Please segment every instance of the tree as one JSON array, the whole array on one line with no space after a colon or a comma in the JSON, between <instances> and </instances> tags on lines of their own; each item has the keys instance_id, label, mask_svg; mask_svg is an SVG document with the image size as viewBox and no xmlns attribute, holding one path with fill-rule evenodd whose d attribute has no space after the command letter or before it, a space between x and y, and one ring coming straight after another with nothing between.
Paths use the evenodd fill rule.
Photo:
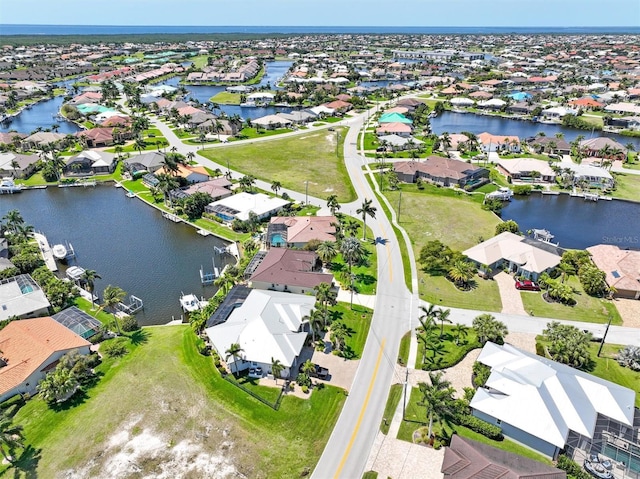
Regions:
<instances>
[{"instance_id":1,"label":"tree","mask_svg":"<svg viewBox=\"0 0 640 479\"><path fill-rule=\"evenodd\" d=\"M275 381L277 385L277 379L282 377L281 376L282 372L284 371L285 367L281 362L279 359L274 359L272 356L271 361L271 370L275 380Z\"/></svg>"},{"instance_id":2,"label":"tree","mask_svg":"<svg viewBox=\"0 0 640 479\"><path fill-rule=\"evenodd\" d=\"M365 254L365 250L360 241L357 238L349 237L343 239L340 246L340 251L342 254L349 267L349 276L352 272L352 266L363 258Z\"/></svg>"},{"instance_id":3,"label":"tree","mask_svg":"<svg viewBox=\"0 0 640 479\"><path fill-rule=\"evenodd\" d=\"M453 333L456 339L455 340L455 345L459 345L461 336L462 337L467 337L468 333L468 327L460 323L456 323L453 328Z\"/></svg>"},{"instance_id":4,"label":"tree","mask_svg":"<svg viewBox=\"0 0 640 479\"><path fill-rule=\"evenodd\" d=\"M146 149L147 143L141 138L136 138L133 147L134 145L134 149L136 149L140 155L142 151Z\"/></svg>"},{"instance_id":5,"label":"tree","mask_svg":"<svg viewBox=\"0 0 640 479\"><path fill-rule=\"evenodd\" d=\"M347 328L345 324L341 322L335 322L331 325L330 334L330 338L333 345L335 349L339 351L343 351L345 345L345 341L349 333Z\"/></svg>"},{"instance_id":6,"label":"tree","mask_svg":"<svg viewBox=\"0 0 640 479\"><path fill-rule=\"evenodd\" d=\"M451 312L450 309L444 309L440 308L437 312L437 316L436 319L441 322L440 333L440 339L442 340L444 333L444 323L451 324L452 324L452 320L448 318Z\"/></svg>"},{"instance_id":7,"label":"tree","mask_svg":"<svg viewBox=\"0 0 640 479\"><path fill-rule=\"evenodd\" d=\"M119 334L123 334L122 333L119 322L116 313L118 304L122 302L126 296L126 292L117 286L108 285L105 289L103 293L103 303L98 310L110 310L113 315L115 324L118 330Z\"/></svg>"},{"instance_id":8,"label":"tree","mask_svg":"<svg viewBox=\"0 0 640 479\"><path fill-rule=\"evenodd\" d=\"M617 361L621 366L629 368L635 371L640 371L640 347L629 345L620 350L616 358Z\"/></svg>"},{"instance_id":9,"label":"tree","mask_svg":"<svg viewBox=\"0 0 640 479\"><path fill-rule=\"evenodd\" d=\"M70 369L57 367L54 371L49 373L38 383L37 390L40 395L47 403L52 404L63 402L68 399L76 392L79 387L79 382Z\"/></svg>"},{"instance_id":10,"label":"tree","mask_svg":"<svg viewBox=\"0 0 640 479\"><path fill-rule=\"evenodd\" d=\"M337 256L338 252L337 246L335 241L328 241L328 240L320 243L316 249L316 253L323 263L327 266Z\"/></svg>"},{"instance_id":11,"label":"tree","mask_svg":"<svg viewBox=\"0 0 640 479\"><path fill-rule=\"evenodd\" d=\"M208 193L200 192L195 192L185 199L183 205L183 210L190 220L192 220L200 218L204 212L207 205L213 201L213 198Z\"/></svg>"},{"instance_id":12,"label":"tree","mask_svg":"<svg viewBox=\"0 0 640 479\"><path fill-rule=\"evenodd\" d=\"M478 316L472 321L472 326L476 333L481 344L484 344L489 341L501 344L504 338L508 333L507 325L497 320L490 314L486 313Z\"/></svg>"},{"instance_id":13,"label":"tree","mask_svg":"<svg viewBox=\"0 0 640 479\"><path fill-rule=\"evenodd\" d=\"M362 204L361 207L356 210L356 213L362 215L363 225L363 236L362 241L366 240L366 217L369 216L375 219L377 208L372 205L373 200L369 199L365 199Z\"/></svg>"},{"instance_id":14,"label":"tree","mask_svg":"<svg viewBox=\"0 0 640 479\"><path fill-rule=\"evenodd\" d=\"M461 289L469 289L469 284L475 275L477 271L473 263L462 259L456 259L450 267L447 274L448 278L452 280L456 286Z\"/></svg>"},{"instance_id":15,"label":"tree","mask_svg":"<svg viewBox=\"0 0 640 479\"><path fill-rule=\"evenodd\" d=\"M91 294L92 308L93 310L94 306L94 294L93 294L95 287L95 279L102 279L100 275L94 270L86 269L83 274L81 278L85 285L85 289Z\"/></svg>"},{"instance_id":16,"label":"tree","mask_svg":"<svg viewBox=\"0 0 640 479\"><path fill-rule=\"evenodd\" d=\"M329 283L320 283L314 287L316 297L316 301L321 304L323 316L325 320L325 328L326 326L326 319L328 316L328 312L329 306L334 306L336 303L336 294Z\"/></svg>"},{"instance_id":17,"label":"tree","mask_svg":"<svg viewBox=\"0 0 640 479\"><path fill-rule=\"evenodd\" d=\"M339 204L337 195L333 194L327 197L326 202L327 206L330 210L332 215L335 216L336 212L340 209L340 204Z\"/></svg>"},{"instance_id":18,"label":"tree","mask_svg":"<svg viewBox=\"0 0 640 479\"><path fill-rule=\"evenodd\" d=\"M564 304L574 304L575 302L573 295L573 289L572 287L557 280L552 279L548 279L545 281L547 290L546 293L551 299L558 301Z\"/></svg>"},{"instance_id":19,"label":"tree","mask_svg":"<svg viewBox=\"0 0 640 479\"><path fill-rule=\"evenodd\" d=\"M282 184L278 181L273 181L271 184L271 188L277 196L280 189L282 189Z\"/></svg>"},{"instance_id":20,"label":"tree","mask_svg":"<svg viewBox=\"0 0 640 479\"><path fill-rule=\"evenodd\" d=\"M508 220L500 223L496 225L495 230L495 234L497 235L503 232L507 231L515 234L519 234L520 230L519 231L519 226L516 222L512 220Z\"/></svg>"},{"instance_id":21,"label":"tree","mask_svg":"<svg viewBox=\"0 0 640 479\"><path fill-rule=\"evenodd\" d=\"M20 210L11 210L2 217L2 219L7 230L13 233L17 232L19 226L25 224L24 220L19 211Z\"/></svg>"},{"instance_id":22,"label":"tree","mask_svg":"<svg viewBox=\"0 0 640 479\"><path fill-rule=\"evenodd\" d=\"M543 340L549 343L547 349L553 360L560 362L579 369L583 369L589 366L591 362L591 358L589 350L589 343L591 339L591 333L584 332L574 326L562 324L556 321L547 324L547 328L543 330Z\"/></svg>"},{"instance_id":23,"label":"tree","mask_svg":"<svg viewBox=\"0 0 640 479\"><path fill-rule=\"evenodd\" d=\"M567 278L571 276L575 275L576 271L574 267L574 266L567 262L561 261L558 266L557 268L560 272L561 282L564 283Z\"/></svg>"},{"instance_id":24,"label":"tree","mask_svg":"<svg viewBox=\"0 0 640 479\"><path fill-rule=\"evenodd\" d=\"M233 357L235 369L236 371L232 374L236 375L238 371L237 363L238 359L242 359L240 354L245 351L243 349L239 343L232 343L229 347L225 352L225 362L231 357Z\"/></svg>"},{"instance_id":25,"label":"tree","mask_svg":"<svg viewBox=\"0 0 640 479\"><path fill-rule=\"evenodd\" d=\"M165 204L168 199L170 203L171 201L170 192L174 190L179 187L179 182L175 177L165 174L157 174L158 182L157 188L163 193Z\"/></svg>"},{"instance_id":26,"label":"tree","mask_svg":"<svg viewBox=\"0 0 640 479\"><path fill-rule=\"evenodd\" d=\"M448 424L455 414L454 409L454 395L455 391L450 382L443 379L443 372L434 373L430 371L429 376L431 384L421 383L418 384L422 399L418 404L425 408L425 412L429 422L428 431L429 439L433 434L433 423Z\"/></svg>"},{"instance_id":27,"label":"tree","mask_svg":"<svg viewBox=\"0 0 640 479\"><path fill-rule=\"evenodd\" d=\"M425 333L429 333L429 331L433 328L435 324L435 320L438 315L438 308L433 304L429 304L429 307L422 306L421 305L419 309L422 313L418 318Z\"/></svg>"},{"instance_id":28,"label":"tree","mask_svg":"<svg viewBox=\"0 0 640 479\"><path fill-rule=\"evenodd\" d=\"M256 180L252 175L244 175L244 176L240 178L239 183L243 191L252 191Z\"/></svg>"},{"instance_id":29,"label":"tree","mask_svg":"<svg viewBox=\"0 0 640 479\"><path fill-rule=\"evenodd\" d=\"M579 268L578 275L582 286L586 293L591 296L597 296L599 297L605 295L607 291L606 274L601 270L592 264L586 264Z\"/></svg>"},{"instance_id":30,"label":"tree","mask_svg":"<svg viewBox=\"0 0 640 479\"><path fill-rule=\"evenodd\" d=\"M0 413L0 452L4 458L8 463L12 464L14 460L15 450L24 447L23 442L24 438L22 425L14 425L6 410L2 410Z\"/></svg>"}]
</instances>

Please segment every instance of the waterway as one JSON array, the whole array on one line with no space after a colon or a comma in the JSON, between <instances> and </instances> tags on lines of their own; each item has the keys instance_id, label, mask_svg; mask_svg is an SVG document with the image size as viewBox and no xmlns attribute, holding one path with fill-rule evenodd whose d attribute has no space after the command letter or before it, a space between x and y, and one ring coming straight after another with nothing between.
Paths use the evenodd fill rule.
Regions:
<instances>
[{"instance_id":1,"label":"waterway","mask_svg":"<svg viewBox=\"0 0 640 479\"><path fill-rule=\"evenodd\" d=\"M582 135L586 138L605 136L614 139L623 145L630 143L634 144L636 150L640 149L640 138L628 137L607 132L597 131L580 130L553 124L545 124L528 121L524 121L485 115L477 115L468 113L444 112L431 120L432 131L438 135L444 132L455 133L466 131L476 134L487 132L498 135L515 135L522 139L535 136L540 132L544 132L546 136L554 137L558 132L564 134L565 141L572 142L577 136Z\"/></svg>"},{"instance_id":2,"label":"waterway","mask_svg":"<svg viewBox=\"0 0 640 479\"><path fill-rule=\"evenodd\" d=\"M64 100L63 96L57 96L52 99L46 100L32 105L29 109L25 109L10 121L0 124L0 132L16 131L22 133L29 134L40 126L43 129L52 129L53 125L58 125L57 132L67 134L72 134L81 130L78 126L73 123L55 118L59 111L62 105Z\"/></svg>"},{"instance_id":3,"label":"waterway","mask_svg":"<svg viewBox=\"0 0 640 479\"><path fill-rule=\"evenodd\" d=\"M96 293L101 297L105 287L110 284L119 286L128 293L143 299L145 309L136 315L140 325L163 324L182 315L179 300L181 293L210 297L216 292L215 286L201 286L199 272L201 265L207 273L213 269L214 246L223 247L227 244L213 236L203 237L197 234L195 228L181 223L177 224L162 218L161 213L138 199L127 198L123 190L112 186L100 186L93 188L54 188L26 191L16 195L4 195L0 197L0 217L13 208L20 211L26 223L45 234L51 244L71 242L78 258L71 263L95 271L103 278L96 281ZM235 261L227 254L215 256L216 265L222 267L224 263Z\"/></svg>"},{"instance_id":4,"label":"waterway","mask_svg":"<svg viewBox=\"0 0 640 479\"><path fill-rule=\"evenodd\" d=\"M514 220L519 224L521 232L533 229L548 229L555 237L553 241L565 248L581 249L601 243L617 245L621 248L640 248L640 222L636 221L640 213L640 204L618 200L593 202L567 195L543 195L535 193L528 197L516 197L503 208L501 217L505 220Z\"/></svg>"}]
</instances>

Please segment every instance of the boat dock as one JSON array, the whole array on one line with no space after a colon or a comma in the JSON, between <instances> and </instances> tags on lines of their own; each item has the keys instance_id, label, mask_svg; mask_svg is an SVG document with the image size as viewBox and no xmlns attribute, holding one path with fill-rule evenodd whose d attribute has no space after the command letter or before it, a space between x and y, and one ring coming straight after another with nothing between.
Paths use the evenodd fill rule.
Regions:
<instances>
[{"instance_id":1,"label":"boat dock","mask_svg":"<svg viewBox=\"0 0 640 479\"><path fill-rule=\"evenodd\" d=\"M34 231L33 235L37 242L42 255L45 262L45 264L50 271L54 272L59 271L53 255L51 248L45 235L41 233L35 233Z\"/></svg>"},{"instance_id":2,"label":"boat dock","mask_svg":"<svg viewBox=\"0 0 640 479\"><path fill-rule=\"evenodd\" d=\"M198 234L205 237L211 235L211 232L207 231L209 230L202 229L198 229L197 231L197 235Z\"/></svg>"},{"instance_id":3,"label":"boat dock","mask_svg":"<svg viewBox=\"0 0 640 479\"><path fill-rule=\"evenodd\" d=\"M134 295L130 295L128 304L121 302L116 306L117 314L130 316L135 314L144 308L142 300Z\"/></svg>"},{"instance_id":4,"label":"boat dock","mask_svg":"<svg viewBox=\"0 0 640 479\"><path fill-rule=\"evenodd\" d=\"M182 222L182 219L178 216L174 214L166 212L163 212L162 215L164 218L176 223Z\"/></svg>"},{"instance_id":5,"label":"boat dock","mask_svg":"<svg viewBox=\"0 0 640 479\"><path fill-rule=\"evenodd\" d=\"M63 183L58 184L59 189L60 188L73 187L94 187L98 184L97 183L96 181L81 181L77 182Z\"/></svg>"}]
</instances>

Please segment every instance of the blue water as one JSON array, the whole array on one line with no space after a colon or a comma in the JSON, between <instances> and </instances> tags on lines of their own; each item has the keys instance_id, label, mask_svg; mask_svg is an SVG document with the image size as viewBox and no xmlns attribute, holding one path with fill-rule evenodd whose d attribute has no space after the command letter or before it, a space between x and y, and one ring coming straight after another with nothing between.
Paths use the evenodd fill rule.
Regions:
<instances>
[{"instance_id":1,"label":"blue water","mask_svg":"<svg viewBox=\"0 0 640 479\"><path fill-rule=\"evenodd\" d=\"M0 132L6 132L15 131L28 134L40 127L44 129L52 129L53 125L58 125L58 133L71 134L82 130L73 123L54 118L58 113L63 101L63 97L59 96L52 99L48 100L32 105L30 109L26 109L16 116L9 122L0 123Z\"/></svg>"},{"instance_id":2,"label":"blue water","mask_svg":"<svg viewBox=\"0 0 640 479\"><path fill-rule=\"evenodd\" d=\"M625 27L469 27L415 26L211 26L127 25L123 26L109 25L38 25L16 24L0 24L0 35L107 35L111 34L196 33L222 34L229 33L264 34L278 33L291 34L346 34L350 33L361 34L533 34L537 33L578 34L598 34L609 33L613 34L640 33L640 27L636 25Z\"/></svg>"}]
</instances>

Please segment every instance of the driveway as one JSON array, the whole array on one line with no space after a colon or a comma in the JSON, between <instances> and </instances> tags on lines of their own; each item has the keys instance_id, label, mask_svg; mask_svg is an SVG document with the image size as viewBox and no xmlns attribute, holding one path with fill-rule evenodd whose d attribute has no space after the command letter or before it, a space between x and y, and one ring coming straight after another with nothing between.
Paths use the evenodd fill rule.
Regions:
<instances>
[{"instance_id":1,"label":"driveway","mask_svg":"<svg viewBox=\"0 0 640 479\"><path fill-rule=\"evenodd\" d=\"M508 274L504 272L500 272L493 277L498 286L502 304L502 313L508 314L527 315L527 313L524 308L521 296L520 291L515 288L514 283L514 279Z\"/></svg>"}]
</instances>

